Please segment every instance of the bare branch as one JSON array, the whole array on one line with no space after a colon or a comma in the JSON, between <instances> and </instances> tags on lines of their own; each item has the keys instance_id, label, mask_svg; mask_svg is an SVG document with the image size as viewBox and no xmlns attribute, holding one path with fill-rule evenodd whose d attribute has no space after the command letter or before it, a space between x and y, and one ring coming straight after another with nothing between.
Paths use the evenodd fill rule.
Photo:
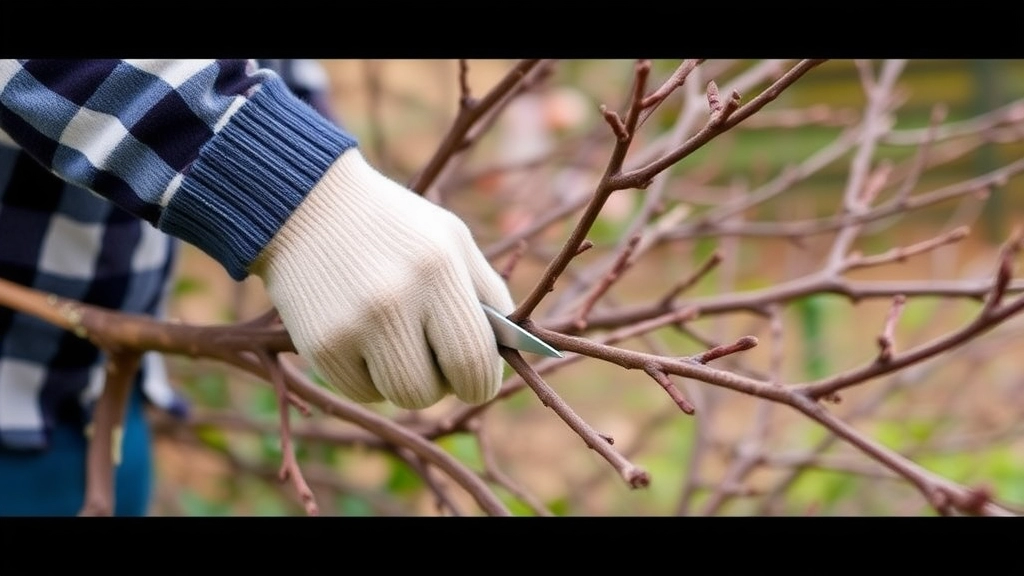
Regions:
<instances>
[{"instance_id":1,"label":"bare branch","mask_svg":"<svg viewBox=\"0 0 1024 576\"><path fill-rule=\"evenodd\" d=\"M819 398L831 395L845 388L913 364L946 351L990 330L1003 321L1024 309L1024 297L1019 297L1012 302L998 308L985 310L971 322L959 330L903 353L892 356L887 363L875 363L834 376L821 381L799 385L796 389L811 398Z\"/></svg>"},{"instance_id":2,"label":"bare branch","mask_svg":"<svg viewBox=\"0 0 1024 576\"><path fill-rule=\"evenodd\" d=\"M641 103L642 109L650 109L658 105L663 101L674 91L679 87L683 85L686 79L693 70L705 60L703 59L690 59L684 61L662 85L662 86L644 98Z\"/></svg>"},{"instance_id":3,"label":"bare branch","mask_svg":"<svg viewBox=\"0 0 1024 576\"><path fill-rule=\"evenodd\" d=\"M845 271L895 262L902 262L913 256L928 252L945 245L961 241L969 235L970 229L966 226L962 226L936 237L910 246L894 248L878 255L871 256L851 255L839 266Z\"/></svg>"},{"instance_id":4,"label":"bare branch","mask_svg":"<svg viewBox=\"0 0 1024 576\"><path fill-rule=\"evenodd\" d=\"M527 242L524 240L520 240L516 250L508 259L505 266L500 274L503 279L507 281L510 277L515 267L525 253L528 246Z\"/></svg>"},{"instance_id":5,"label":"bare branch","mask_svg":"<svg viewBox=\"0 0 1024 576\"><path fill-rule=\"evenodd\" d=\"M548 292L556 279L566 267L595 221L609 195L614 191L632 187L643 187L657 174L691 153L715 136L727 130L766 105L813 67L820 64L822 60L805 60L798 64L767 89L724 121L708 125L680 147L645 167L623 174L618 173L631 141L617 141L605 172L590 203L561 251L545 270L544 277L514 312L509 316L512 321L518 322L528 317ZM643 99L643 85L649 65L641 65L637 67L633 102L638 105ZM636 126L639 111L637 106L631 106L625 123L628 129Z\"/></svg>"},{"instance_id":6,"label":"bare branch","mask_svg":"<svg viewBox=\"0 0 1024 576\"><path fill-rule=\"evenodd\" d=\"M469 65L466 59L459 59L459 79L460 97L459 99L460 109L468 109L473 107L477 104L471 93L468 80Z\"/></svg>"},{"instance_id":7,"label":"bare branch","mask_svg":"<svg viewBox=\"0 0 1024 576\"><path fill-rule=\"evenodd\" d=\"M789 493L802 471L814 467L856 476L872 497L883 497L894 479L922 495L894 504L899 514L929 506L940 514L1024 514L1024 508L996 501L1004 485L975 477L960 485L917 464L952 450L983 450L1007 444L1024 412L1014 409L1024 394L1005 355L1024 334L1016 322L1024 310L1024 278L1015 277L1015 263L1024 244L1024 228L1018 227L999 250L966 240L987 200L1024 170L1024 159L1005 163L979 176L967 172L971 154L998 150L1000 156L1024 140L1024 99L965 121L947 122L946 106L900 89L920 76L900 77L906 61L856 61L843 81L859 79L867 101L862 110L825 103L803 106L803 94L773 113L769 105L823 60L745 62L689 59L651 87L652 62L627 62L618 96L564 84L579 70L574 62L551 90L537 88L555 71L553 60L524 60L512 66L474 62L474 72L502 77L480 100L471 95L468 60L458 60L442 88L445 110L458 101L455 119L412 183L416 190L463 215L474 232L497 221L504 232L484 252L499 274L521 298L512 320L566 354L528 364L516 350L497 347L511 369L494 399L471 407L452 397L427 410L371 409L346 401L302 373L285 355L296 350L275 309L241 323L201 326L120 313L0 280L0 305L60 327L98 347L109 360L90 438L83 515L111 515L115 508L113 482L125 398L142 353L152 351L211 360L265 380L277 396L277 416L248 416L232 406L198 411L182 426L159 420L155 429L193 449L209 449L208 428L279 438L282 457L272 467L218 446L215 458L231 474L252 476L281 490L289 511L335 514L344 498L365 498L375 512L401 513L399 501L346 481L347 471L296 458L298 443L391 453L423 480L416 501L437 515L511 514L501 499L513 497L517 509L538 515L600 512L609 481L643 489L652 476L637 463L681 422L690 430L688 456L682 462L677 513L773 513L792 495L786 509L814 513L825 505ZM508 427L540 424L571 429L607 469L567 473L566 482L535 480L551 466L525 469L497 439ZM597 386L638 386L660 403L637 415L613 404L615 418L573 406L554 378L588 378L600 368L642 371L639 382L601 378ZM385 159L382 114L397 103L441 109L424 94L403 97L370 62L358 77L369 95L369 129L383 166L401 156ZM764 130L810 126L829 127L834 139L796 158L787 167L775 164L779 155L758 145L748 163L746 138L772 139ZM493 151L508 144L498 120L507 105L528 92L536 106L530 137L514 139L542 150L528 158L491 162ZM933 109L927 128L894 131L894 113L905 103ZM528 390L558 416L530 424L509 399ZM805 434L800 425L818 426L828 435L808 449L790 450L779 444ZM934 314L901 320L908 304L924 297L943 298ZM901 446L870 432L881 422L913 427ZM701 164L688 168L682 161L740 125ZM444 439L478 440L468 466ZM838 325L822 295L830 295L855 320ZM678 89L678 109L640 130ZM680 266L681 255L702 253L710 243L717 249L706 261ZM843 194L817 193L821 182L839 175ZM973 276L979 253L994 260L990 274ZM849 310L861 301L881 299L879 311ZM896 391L927 396L928 402L905 401ZM595 110L584 103L596 95L610 104ZM456 185L493 203L457 196ZM291 407L316 418L293 423ZM996 387L965 402L965 395L992 383ZM880 328L858 320L866 313L880 318ZM508 199L516 203L511 219L500 213ZM770 350L753 350L767 333ZM959 321L962 302L975 314ZM719 282L704 286L713 270ZM813 237L828 233L821 247Z\"/></svg>"},{"instance_id":8,"label":"bare branch","mask_svg":"<svg viewBox=\"0 0 1024 576\"><path fill-rule=\"evenodd\" d=\"M764 236L807 237L844 228L851 225L862 224L910 211L917 210L952 199L983 191L994 185L1001 185L1011 177L1024 171L1024 159L1013 162L983 175L937 189L927 193L922 193L905 200L901 205L891 202L881 204L865 212L857 214L843 214L819 219L782 222L745 222L737 224L720 223L713 226L696 226L679 229L666 235L667 239L678 239L698 236L713 235L717 237L732 236Z\"/></svg>"},{"instance_id":9,"label":"bare branch","mask_svg":"<svg viewBox=\"0 0 1024 576\"><path fill-rule=\"evenodd\" d=\"M104 390L94 410L93 419L88 429L89 443L86 456L86 485L83 506L79 513L80 516L112 516L116 507L114 487L115 469L121 462L125 412L127 408L133 382L141 361L141 354L134 352L113 352L105 365L105 381Z\"/></svg>"},{"instance_id":10,"label":"bare branch","mask_svg":"<svg viewBox=\"0 0 1024 576\"><path fill-rule=\"evenodd\" d=\"M671 288L661 301L661 305L667 308L671 306L673 301L680 295L692 287L721 263L722 259L720 252L714 251L711 256L702 263L689 277L683 280Z\"/></svg>"},{"instance_id":11,"label":"bare branch","mask_svg":"<svg viewBox=\"0 0 1024 576\"><path fill-rule=\"evenodd\" d=\"M795 66L760 94L721 122L714 124L710 123L680 146L648 165L624 173L609 184L616 189L638 187L647 182L656 174L661 172L687 156L719 134L738 124L778 97L782 92L810 70L824 61L822 60L804 60Z\"/></svg>"},{"instance_id":12,"label":"bare branch","mask_svg":"<svg viewBox=\"0 0 1024 576\"><path fill-rule=\"evenodd\" d=\"M586 317L597 302L631 265L630 259L640 240L640 236L634 236L618 256L609 271L586 297L576 317L576 326L578 330L586 329Z\"/></svg>"},{"instance_id":13,"label":"bare branch","mask_svg":"<svg viewBox=\"0 0 1024 576\"><path fill-rule=\"evenodd\" d=\"M629 138L629 134L623 121L615 111L609 109L604 105L600 106L600 111L606 122L608 123L619 142L626 142Z\"/></svg>"},{"instance_id":14,"label":"bare branch","mask_svg":"<svg viewBox=\"0 0 1024 576\"><path fill-rule=\"evenodd\" d=\"M753 336L744 336L732 344L717 346L699 355L693 357L693 361L702 364L706 364L717 359L742 351L748 350L758 345L758 339Z\"/></svg>"},{"instance_id":15,"label":"bare branch","mask_svg":"<svg viewBox=\"0 0 1024 576\"><path fill-rule=\"evenodd\" d=\"M520 62L477 103L465 102L448 133L444 138L435 153L423 169L409 185L409 188L422 194L427 190L452 156L462 149L464 138L476 123L502 101L541 61L537 59L529 59Z\"/></svg>"},{"instance_id":16,"label":"bare branch","mask_svg":"<svg viewBox=\"0 0 1024 576\"><path fill-rule=\"evenodd\" d=\"M945 105L936 105L932 111L925 141L921 143L916 152L910 172L903 184L894 196L893 201L896 205L904 205L918 181L927 161L928 155L932 145L935 141L938 127L945 119L947 112Z\"/></svg>"},{"instance_id":17,"label":"bare branch","mask_svg":"<svg viewBox=\"0 0 1024 576\"><path fill-rule=\"evenodd\" d=\"M691 415L695 414L695 407L688 401L671 381L667 374L658 369L654 364L644 365L644 371L656 381L668 394L679 408L686 414Z\"/></svg>"},{"instance_id":18,"label":"bare branch","mask_svg":"<svg viewBox=\"0 0 1024 576\"><path fill-rule=\"evenodd\" d=\"M880 349L878 361L883 363L891 361L894 352L895 340L895 326L901 314L906 302L906 297L902 295L897 295L894 299L890 312L886 320L882 333L878 339L878 344Z\"/></svg>"},{"instance_id":19,"label":"bare branch","mask_svg":"<svg viewBox=\"0 0 1024 576\"><path fill-rule=\"evenodd\" d=\"M1018 226L1014 230L1009 239L1003 246L1001 250L992 291L986 301L982 315L992 314L998 307L1002 301L1012 278L1013 262L1024 244L1024 227Z\"/></svg>"},{"instance_id":20,"label":"bare branch","mask_svg":"<svg viewBox=\"0 0 1024 576\"><path fill-rule=\"evenodd\" d=\"M587 446L599 453L617 470L627 485L633 488L646 487L650 480L647 472L631 463L612 448L608 437L597 433L564 402L557 395L523 359L517 351L501 347L501 354L514 370L521 375L545 405L553 410L583 439Z\"/></svg>"},{"instance_id":21,"label":"bare branch","mask_svg":"<svg viewBox=\"0 0 1024 576\"><path fill-rule=\"evenodd\" d=\"M279 359L262 350L258 350L256 354L268 374L277 394L278 398L280 425L280 440L282 455L282 462L279 472L280 481L291 480L307 514L311 516L319 515L319 509L312 491L306 481L296 458L292 442L289 411L290 407L284 375L279 363Z\"/></svg>"}]
</instances>

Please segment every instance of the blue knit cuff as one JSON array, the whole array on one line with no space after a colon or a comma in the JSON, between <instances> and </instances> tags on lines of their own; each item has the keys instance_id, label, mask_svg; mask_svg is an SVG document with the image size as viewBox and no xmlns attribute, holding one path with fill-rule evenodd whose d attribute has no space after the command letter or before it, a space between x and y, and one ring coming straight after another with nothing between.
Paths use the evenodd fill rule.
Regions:
<instances>
[{"instance_id":1,"label":"blue knit cuff","mask_svg":"<svg viewBox=\"0 0 1024 576\"><path fill-rule=\"evenodd\" d=\"M242 281L248 274L248 267L335 160L347 149L357 146L357 141L292 94L279 78L267 82L204 147L162 214L158 227L167 233L195 245L220 262L234 279Z\"/></svg>"}]
</instances>

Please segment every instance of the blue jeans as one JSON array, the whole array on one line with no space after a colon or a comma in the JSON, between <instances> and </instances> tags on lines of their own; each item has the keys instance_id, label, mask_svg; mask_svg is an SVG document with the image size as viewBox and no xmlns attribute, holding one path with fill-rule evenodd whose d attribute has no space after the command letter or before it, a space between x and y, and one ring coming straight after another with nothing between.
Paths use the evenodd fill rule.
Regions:
<instances>
[{"instance_id":1,"label":"blue jeans","mask_svg":"<svg viewBox=\"0 0 1024 576\"><path fill-rule=\"evenodd\" d=\"M52 432L50 447L44 451L13 450L0 447L0 516L74 516L80 511L84 500L87 441L80 426L60 422ZM151 491L152 474L151 437L149 427L145 418L143 397L140 387L135 386L126 414L121 463L117 469L115 481L115 516L144 516L148 510Z\"/></svg>"}]
</instances>

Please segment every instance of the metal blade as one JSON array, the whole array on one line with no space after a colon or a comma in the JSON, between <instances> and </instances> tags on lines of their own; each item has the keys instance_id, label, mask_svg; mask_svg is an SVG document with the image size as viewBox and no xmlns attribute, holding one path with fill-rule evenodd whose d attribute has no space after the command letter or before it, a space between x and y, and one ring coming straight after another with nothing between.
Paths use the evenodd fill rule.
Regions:
<instances>
[{"instance_id":1,"label":"metal blade","mask_svg":"<svg viewBox=\"0 0 1024 576\"><path fill-rule=\"evenodd\" d=\"M494 331L497 342L503 346L550 357L563 358L562 354L538 338L526 331L497 311L486 304L481 304Z\"/></svg>"}]
</instances>

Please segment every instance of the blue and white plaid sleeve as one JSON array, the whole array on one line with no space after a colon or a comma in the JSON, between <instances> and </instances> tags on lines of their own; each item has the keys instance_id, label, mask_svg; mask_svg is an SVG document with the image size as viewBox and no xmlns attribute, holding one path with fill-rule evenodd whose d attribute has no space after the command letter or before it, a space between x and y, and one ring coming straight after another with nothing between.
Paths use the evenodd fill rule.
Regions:
<instances>
[{"instance_id":1,"label":"blue and white plaid sleeve","mask_svg":"<svg viewBox=\"0 0 1024 576\"><path fill-rule=\"evenodd\" d=\"M249 265L332 163L344 151L357 145L356 140L289 90L283 79L270 69L261 68L252 60L0 60L0 128L20 147L61 178L99 194L164 231L197 246L219 261L235 280L247 277Z\"/></svg>"},{"instance_id":2,"label":"blue and white plaid sleeve","mask_svg":"<svg viewBox=\"0 0 1024 576\"><path fill-rule=\"evenodd\" d=\"M86 303L126 312L162 316L178 244L172 238L107 201L55 176L23 150L0 145L0 277L39 290ZM0 453L7 449L31 450L47 448L50 430L59 425L83 423L103 388L103 353L90 342L27 314L0 306ZM326 77L315 61L260 61L260 66L275 71L295 94L327 117L330 113ZM186 400L171 387L159 353L147 352L137 378L147 400L173 415L182 416L187 412ZM243 65L230 68L262 76L270 74ZM126 101L145 101L145 97L126 96ZM94 167L97 179L111 178ZM106 68L92 64L87 69L95 72ZM67 86L57 93L70 94ZM80 101L81 95L64 100ZM55 77L38 72L38 77ZM211 111L210 117L223 116Z\"/></svg>"}]
</instances>

